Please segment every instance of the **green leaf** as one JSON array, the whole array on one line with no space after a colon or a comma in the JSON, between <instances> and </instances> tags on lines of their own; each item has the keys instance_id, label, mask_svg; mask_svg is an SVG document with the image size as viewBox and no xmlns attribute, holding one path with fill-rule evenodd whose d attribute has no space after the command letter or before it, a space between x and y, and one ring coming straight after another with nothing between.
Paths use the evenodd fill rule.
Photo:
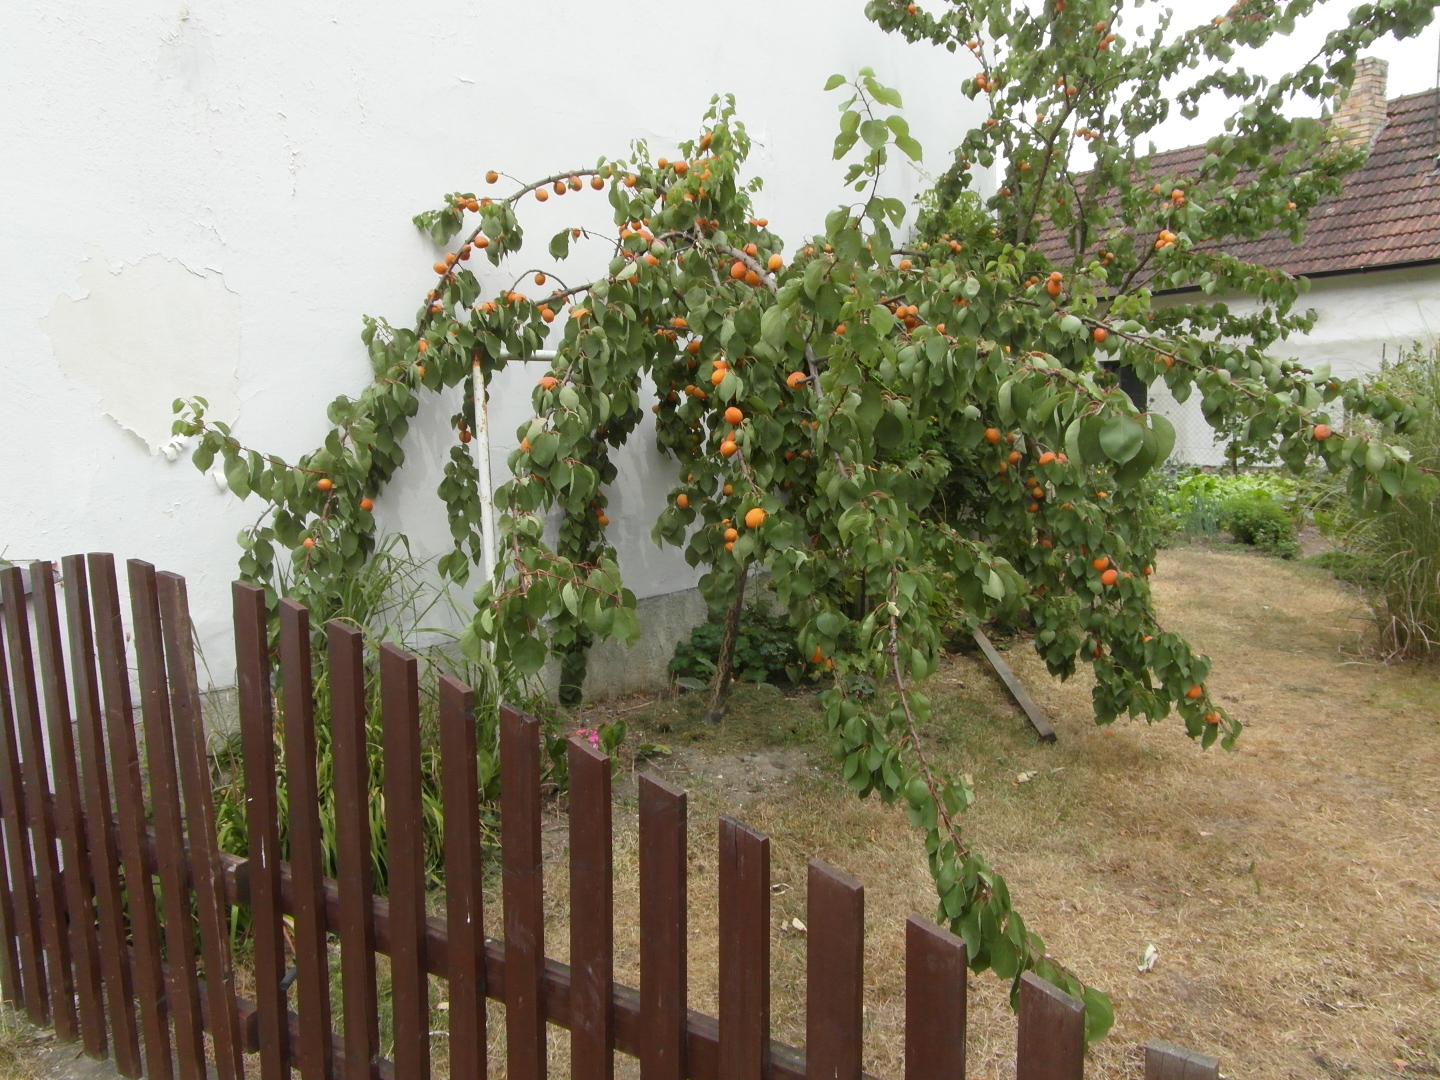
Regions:
<instances>
[{"instance_id":1,"label":"green leaf","mask_svg":"<svg viewBox=\"0 0 1440 1080\"><path fill-rule=\"evenodd\" d=\"M510 658L519 673L524 676L535 675L543 666L546 656L546 650L543 644L533 637L523 636L513 643L510 650Z\"/></svg>"},{"instance_id":2,"label":"green leaf","mask_svg":"<svg viewBox=\"0 0 1440 1080\"><path fill-rule=\"evenodd\" d=\"M1099 436L1100 445L1106 456L1117 463L1123 464L1135 456L1143 445L1144 431L1140 424L1128 417L1113 417L1104 423Z\"/></svg>"},{"instance_id":3,"label":"green leaf","mask_svg":"<svg viewBox=\"0 0 1440 1080\"><path fill-rule=\"evenodd\" d=\"M571 237L570 229L564 229L557 233L551 240L549 244L549 254L556 259L565 259L568 255Z\"/></svg>"},{"instance_id":4,"label":"green leaf","mask_svg":"<svg viewBox=\"0 0 1440 1080\"><path fill-rule=\"evenodd\" d=\"M889 140L889 132L884 123L877 120L867 119L860 126L860 134L865 143L874 149L882 148Z\"/></svg>"},{"instance_id":5,"label":"green leaf","mask_svg":"<svg viewBox=\"0 0 1440 1080\"><path fill-rule=\"evenodd\" d=\"M834 74L827 79L824 88L825 92L831 91L845 84L847 80L845 76L840 74Z\"/></svg>"},{"instance_id":6,"label":"green leaf","mask_svg":"<svg viewBox=\"0 0 1440 1080\"><path fill-rule=\"evenodd\" d=\"M1085 1036L1087 1043L1093 1043L1105 1037L1114 1024L1114 1010L1112 1002L1104 992L1094 987L1086 987L1081 997L1085 1007Z\"/></svg>"},{"instance_id":7,"label":"green leaf","mask_svg":"<svg viewBox=\"0 0 1440 1080\"><path fill-rule=\"evenodd\" d=\"M1171 422L1162 415L1155 413L1150 415L1150 420L1156 443L1154 464L1158 465L1167 460L1173 449L1176 439L1176 432Z\"/></svg>"}]
</instances>

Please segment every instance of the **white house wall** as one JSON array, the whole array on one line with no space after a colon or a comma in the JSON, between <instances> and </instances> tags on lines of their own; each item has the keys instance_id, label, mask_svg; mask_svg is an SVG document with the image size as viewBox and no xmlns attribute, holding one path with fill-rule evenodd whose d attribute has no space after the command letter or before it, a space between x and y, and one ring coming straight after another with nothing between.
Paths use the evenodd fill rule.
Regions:
<instances>
[{"instance_id":1,"label":"white house wall","mask_svg":"<svg viewBox=\"0 0 1440 1080\"><path fill-rule=\"evenodd\" d=\"M1344 379L1376 372L1385 358L1392 361L1416 343L1433 343L1440 334L1440 266L1316 278L1300 305L1318 312L1318 319L1310 334L1280 342L1271 351L1277 358L1298 360L1309 367L1328 362L1333 374ZM1171 420L1177 428L1177 443L1172 459L1180 463L1213 466L1224 464L1224 443L1216 443L1201 413L1198 394L1178 404L1161 382L1151 389L1151 407ZM1254 302L1247 300L1231 303L1232 310L1242 314L1255 310Z\"/></svg>"},{"instance_id":2,"label":"white house wall","mask_svg":"<svg viewBox=\"0 0 1440 1080\"><path fill-rule=\"evenodd\" d=\"M4 96L0 117L0 329L0 554L15 561L94 549L141 557L185 575L212 679L229 679L228 584L235 570L235 535L259 513L164 451L170 399L204 394L245 444L293 459L323 439L327 402L364 387L370 371L359 337L362 313L408 323L432 278L433 249L409 221L451 190L479 190L490 167L527 179L592 163L642 137L658 157L695 132L712 93L731 91L757 144L751 167L767 181L756 206L794 246L846 194L830 154L840 96L821 92L825 77L869 65L905 95L908 119L938 172L980 108L960 95L973 61L885 35L862 17L863 0L741 0L719 7L690 0L397 4L318 3L13 0L0 6ZM655 549L648 530L675 475L643 429L622 452L610 513L626 579L641 597L685 589L696 577L677 552ZM382 529L407 532L422 556L446 550L449 534L433 492L452 437L444 422L454 406L430 399L409 440L410 463L376 506ZM545 266L545 239L567 224L606 225L605 198L588 192L521 208L535 251L513 268L484 274L488 289L507 287L519 270ZM502 481L515 426L529 416L535 369L505 373L495 387L494 473ZM885 193L908 198L923 185L917 171L897 165ZM567 281L598 272L605 256L592 250L563 267Z\"/></svg>"}]
</instances>

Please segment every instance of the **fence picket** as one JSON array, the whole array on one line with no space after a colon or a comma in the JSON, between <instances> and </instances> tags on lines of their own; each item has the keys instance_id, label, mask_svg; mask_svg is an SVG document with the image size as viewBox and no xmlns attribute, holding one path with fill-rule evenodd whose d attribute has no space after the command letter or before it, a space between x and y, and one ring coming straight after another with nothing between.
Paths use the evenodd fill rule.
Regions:
<instances>
[{"instance_id":1,"label":"fence picket","mask_svg":"<svg viewBox=\"0 0 1440 1080\"><path fill-rule=\"evenodd\" d=\"M449 1031L451 1080L485 1080L487 1073L485 938L477 766L477 740L474 692L452 676L443 675L439 684L439 697L446 878L446 923L449 966Z\"/></svg>"},{"instance_id":2,"label":"fence picket","mask_svg":"<svg viewBox=\"0 0 1440 1080\"><path fill-rule=\"evenodd\" d=\"M215 1067L221 1080L243 1080L243 1057L244 1041L239 1028L233 966L229 945L229 921L225 904L209 763L194 650L194 638L184 578L167 571L156 576L171 700L173 729L185 806L190 877L198 919L205 973L204 990L209 1009L205 1017L213 1046Z\"/></svg>"},{"instance_id":3,"label":"fence picket","mask_svg":"<svg viewBox=\"0 0 1440 1080\"><path fill-rule=\"evenodd\" d=\"M965 943L951 932L913 913L906 921L905 942L906 977L905 986L905 1080L954 1080L965 1077L968 976L968 955Z\"/></svg>"},{"instance_id":4,"label":"fence picket","mask_svg":"<svg viewBox=\"0 0 1440 1080\"><path fill-rule=\"evenodd\" d=\"M9 896L13 902L16 955L20 976L19 990L31 1023L46 1024L49 1016L48 987L44 959L39 904L30 847L21 759L10 695L6 649L0 649L0 737L4 738L0 751L0 810L3 814L5 839L9 865L15 876ZM0 618L0 636L8 640L4 620Z\"/></svg>"},{"instance_id":5,"label":"fence picket","mask_svg":"<svg viewBox=\"0 0 1440 1080\"><path fill-rule=\"evenodd\" d=\"M296 1064L305 1080L329 1080L333 1073L333 1048L327 920L324 893L323 842L317 772L317 745L314 716L313 671L308 610L287 598L279 603L280 641L289 836L292 885L298 1016L302 1019Z\"/></svg>"},{"instance_id":6,"label":"fence picket","mask_svg":"<svg viewBox=\"0 0 1440 1080\"><path fill-rule=\"evenodd\" d=\"M115 1062L120 1075L133 1078L142 1074L129 952L126 941L124 900L104 740L86 562L83 556L73 555L62 559L66 598L66 614L77 717L76 737L79 749L91 877L98 911L100 972L103 984L110 989L106 996Z\"/></svg>"},{"instance_id":7,"label":"fence picket","mask_svg":"<svg viewBox=\"0 0 1440 1080\"><path fill-rule=\"evenodd\" d=\"M770 1052L770 889L769 838L726 814L719 819L719 1080L759 1080L767 1074Z\"/></svg>"},{"instance_id":8,"label":"fence picket","mask_svg":"<svg viewBox=\"0 0 1440 1080\"><path fill-rule=\"evenodd\" d=\"M49 761L53 779L55 820L64 868L62 880L69 921L69 944L78 1007L79 1031L86 1055L103 1060L108 1048L95 917L94 890L90 875L89 852L78 770L69 691L55 588L55 566L46 560L31 563L35 632L49 741Z\"/></svg>"},{"instance_id":9,"label":"fence picket","mask_svg":"<svg viewBox=\"0 0 1440 1080\"><path fill-rule=\"evenodd\" d=\"M583 736L572 736L567 747L569 773L570 898L572 910L585 916L571 918L570 991L572 1077L576 1080L611 1080L614 1074L613 959L613 898L611 764L609 757L592 747Z\"/></svg>"},{"instance_id":10,"label":"fence picket","mask_svg":"<svg viewBox=\"0 0 1440 1080\"><path fill-rule=\"evenodd\" d=\"M1084 1039L1084 1007L1081 1001L1027 971L1021 977L1017 1038L1016 1080L1079 1080L1083 1077Z\"/></svg>"},{"instance_id":11,"label":"fence picket","mask_svg":"<svg viewBox=\"0 0 1440 1080\"><path fill-rule=\"evenodd\" d=\"M860 1080L862 1069L864 919L864 888L859 881L815 859L808 866L807 910L806 1052L807 1080Z\"/></svg>"},{"instance_id":12,"label":"fence picket","mask_svg":"<svg viewBox=\"0 0 1440 1080\"><path fill-rule=\"evenodd\" d=\"M181 1080L205 1080L205 1048L193 927L190 922L190 895L182 810L155 567L138 559L127 562L132 608L132 623L138 663L141 704L161 900L163 905L169 1001Z\"/></svg>"},{"instance_id":13,"label":"fence picket","mask_svg":"<svg viewBox=\"0 0 1440 1080\"><path fill-rule=\"evenodd\" d=\"M333 619L327 623L331 701L331 732L334 778L339 918L344 1029L343 1051L345 1080L369 1080L379 1046L374 917L372 905L373 879L369 801L364 646L362 631L346 623Z\"/></svg>"},{"instance_id":14,"label":"fence picket","mask_svg":"<svg viewBox=\"0 0 1440 1080\"><path fill-rule=\"evenodd\" d=\"M429 997L426 965L425 869L418 673L418 658L387 642L380 647L381 688L384 735L384 787L386 814L388 888L390 922L391 992L396 1074L407 1079L429 1077Z\"/></svg>"},{"instance_id":15,"label":"fence picket","mask_svg":"<svg viewBox=\"0 0 1440 1080\"><path fill-rule=\"evenodd\" d=\"M74 1042L78 1033L78 1020L75 1008L69 937L66 931L66 908L57 853L53 798L48 779L45 748L21 568L10 567L0 571L4 596L4 611L27 812L36 889L39 901L41 939L46 959L49 994L50 1021L60 1039Z\"/></svg>"},{"instance_id":16,"label":"fence picket","mask_svg":"<svg viewBox=\"0 0 1440 1080\"><path fill-rule=\"evenodd\" d=\"M170 1080L174 1074L158 912L153 881L157 867L146 840L147 819L125 646L125 635L113 557L105 552L87 556L110 756L110 774L114 778L120 847L133 941L133 976L140 1014L145 1071L152 1080Z\"/></svg>"},{"instance_id":17,"label":"fence picket","mask_svg":"<svg viewBox=\"0 0 1440 1080\"><path fill-rule=\"evenodd\" d=\"M507 1075L510 1080L544 1080L547 1071L544 984L544 928L540 776L540 722L502 704L500 711L502 860L505 949L505 994L507 1037Z\"/></svg>"},{"instance_id":18,"label":"fence picket","mask_svg":"<svg viewBox=\"0 0 1440 1080\"><path fill-rule=\"evenodd\" d=\"M1145 1080L1219 1080L1219 1061L1213 1057L1181 1048L1159 1040L1151 1040L1145 1046Z\"/></svg>"},{"instance_id":19,"label":"fence picket","mask_svg":"<svg viewBox=\"0 0 1440 1080\"><path fill-rule=\"evenodd\" d=\"M686 1080L687 1064L687 796L646 773L639 777L640 969L640 1080Z\"/></svg>"},{"instance_id":20,"label":"fence picket","mask_svg":"<svg viewBox=\"0 0 1440 1080\"><path fill-rule=\"evenodd\" d=\"M231 585L245 791L248 872L254 953L254 974L257 990L257 1023L261 1080L288 1080L290 1073L286 995L280 985L285 973L281 893L281 853L278 830L274 742L275 729L271 688L265 589L238 580ZM305 812L304 804L291 805L291 812ZM299 723L287 713L286 737L291 723Z\"/></svg>"},{"instance_id":21,"label":"fence picket","mask_svg":"<svg viewBox=\"0 0 1440 1080\"><path fill-rule=\"evenodd\" d=\"M11 892L10 874L6 852L7 843L3 824L5 796L3 792L4 781L0 778L0 993L6 1002L17 1008L23 1005L24 987L17 937L16 909ZM4 660L3 632L0 632L0 712L4 715L3 726L10 730L8 672ZM0 736L0 775L4 769L4 736Z\"/></svg>"}]
</instances>

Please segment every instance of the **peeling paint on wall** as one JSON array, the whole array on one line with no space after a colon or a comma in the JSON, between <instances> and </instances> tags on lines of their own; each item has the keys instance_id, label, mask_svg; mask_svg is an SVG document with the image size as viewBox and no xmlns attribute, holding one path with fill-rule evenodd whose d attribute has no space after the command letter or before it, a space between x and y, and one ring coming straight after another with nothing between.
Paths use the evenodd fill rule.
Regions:
<instances>
[{"instance_id":1,"label":"peeling paint on wall","mask_svg":"<svg viewBox=\"0 0 1440 1080\"><path fill-rule=\"evenodd\" d=\"M113 270L99 248L90 247L78 270L82 298L58 297L50 312L40 320L61 371L97 394L102 413L144 441L155 455L172 444L173 400L198 396L207 398L211 418L233 424L238 412L238 370L241 328L240 297L227 287L220 273L192 271L178 261L153 254Z\"/></svg>"}]
</instances>

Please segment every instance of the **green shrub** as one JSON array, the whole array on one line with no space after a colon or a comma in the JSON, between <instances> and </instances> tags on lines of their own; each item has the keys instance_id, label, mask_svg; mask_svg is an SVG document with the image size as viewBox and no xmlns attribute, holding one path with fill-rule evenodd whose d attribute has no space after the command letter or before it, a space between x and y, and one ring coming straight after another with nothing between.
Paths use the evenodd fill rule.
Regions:
<instances>
[{"instance_id":1,"label":"green shrub","mask_svg":"<svg viewBox=\"0 0 1440 1080\"><path fill-rule=\"evenodd\" d=\"M806 667L797 650L794 631L785 613L777 613L762 602L752 604L741 610L733 666L735 679L752 682L769 682L781 685L798 685L805 675ZM668 668L679 685L687 689L700 689L710 684L716 670L724 627L722 613L693 628L689 639L678 643Z\"/></svg>"},{"instance_id":2,"label":"green shrub","mask_svg":"<svg viewBox=\"0 0 1440 1080\"><path fill-rule=\"evenodd\" d=\"M1239 542L1285 558L1292 558L1301 551L1296 536L1294 517L1274 496L1262 491L1250 491L1229 496L1220 503L1219 524Z\"/></svg>"},{"instance_id":3,"label":"green shrub","mask_svg":"<svg viewBox=\"0 0 1440 1080\"><path fill-rule=\"evenodd\" d=\"M1192 470L1178 473L1156 492L1157 511L1164 531L1188 540L1210 538L1225 530L1231 533L1235 540L1287 558L1298 554L1297 525L1304 514L1300 483L1293 477L1274 471L1227 474Z\"/></svg>"},{"instance_id":4,"label":"green shrub","mask_svg":"<svg viewBox=\"0 0 1440 1080\"><path fill-rule=\"evenodd\" d=\"M1420 660L1440 658L1440 486L1432 482L1422 492L1397 498L1379 512L1355 510L1341 482L1336 480L1315 495L1316 520L1350 558L1349 568L1371 592L1376 612L1382 651L1390 657ZM1415 465L1431 470L1440 470L1440 345L1417 346L1393 364L1385 364L1372 381L1377 387L1411 396L1420 410L1419 420L1404 435Z\"/></svg>"}]
</instances>

